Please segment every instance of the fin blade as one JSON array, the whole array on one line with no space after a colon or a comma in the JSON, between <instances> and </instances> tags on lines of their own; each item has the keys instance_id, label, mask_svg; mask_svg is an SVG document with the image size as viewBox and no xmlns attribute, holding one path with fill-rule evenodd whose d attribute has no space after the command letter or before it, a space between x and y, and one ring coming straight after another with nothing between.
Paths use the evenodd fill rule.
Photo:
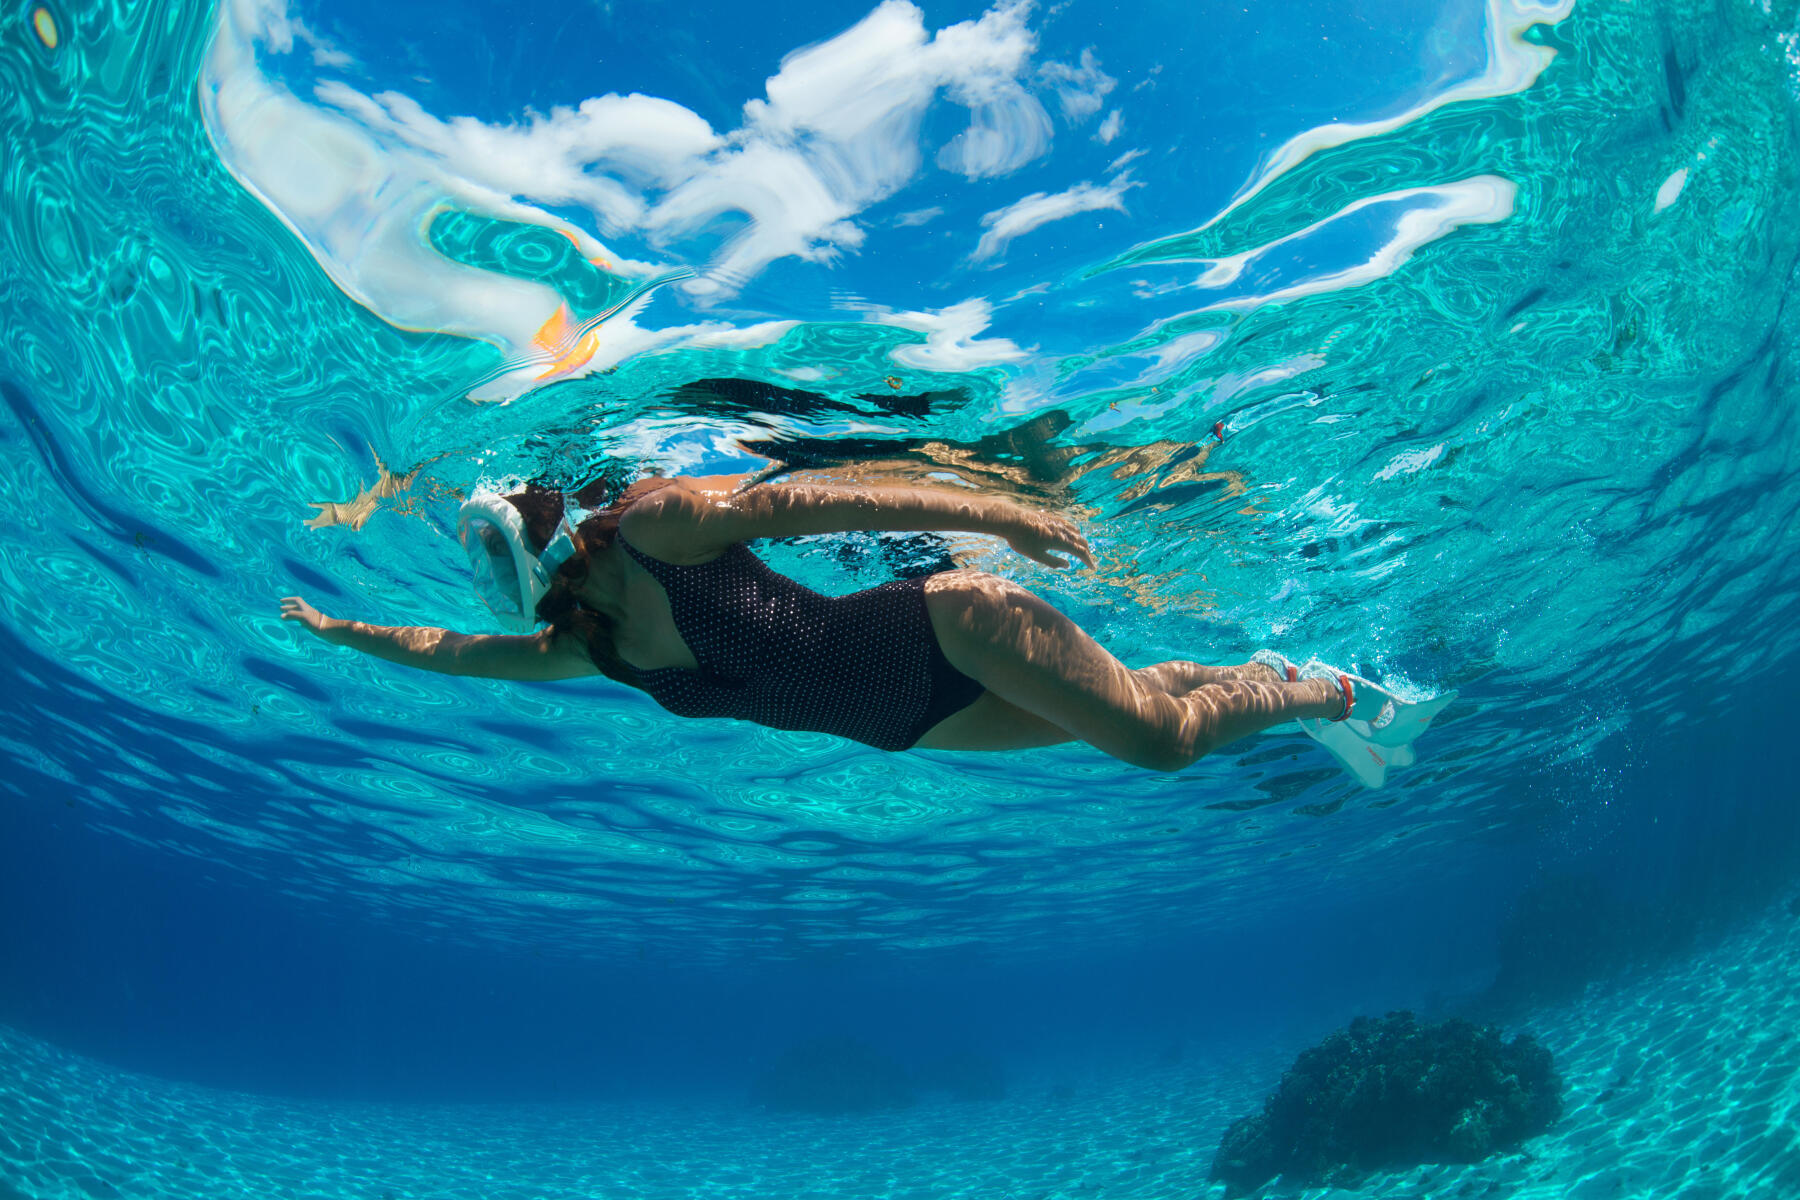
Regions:
<instances>
[{"instance_id":1,"label":"fin blade","mask_svg":"<svg viewBox=\"0 0 1800 1200\"><path fill-rule=\"evenodd\" d=\"M1388 767L1394 760L1390 748L1379 745L1348 727L1349 722L1301 721L1302 729L1336 758L1350 774L1366 787L1379 788L1385 784ZM1410 762L1410 749L1407 755Z\"/></svg>"},{"instance_id":2,"label":"fin blade","mask_svg":"<svg viewBox=\"0 0 1800 1200\"><path fill-rule=\"evenodd\" d=\"M1298 721L1303 731L1329 751L1358 781L1371 788L1383 787L1389 767L1411 766L1417 759L1411 743L1427 730L1439 713L1456 699L1459 693L1452 691L1421 701L1408 701L1375 683L1349 672L1343 672L1314 658L1299 670L1302 678L1345 675L1353 681L1358 697L1358 709L1363 709L1362 698L1377 695L1384 701L1377 723L1354 718L1337 722L1313 719Z\"/></svg>"},{"instance_id":3,"label":"fin blade","mask_svg":"<svg viewBox=\"0 0 1800 1200\"><path fill-rule=\"evenodd\" d=\"M1426 731L1439 713L1456 699L1458 694L1453 691L1418 702L1406 701L1383 691L1394 707L1394 716L1383 725L1371 729L1370 738L1384 746L1400 746L1409 744Z\"/></svg>"}]
</instances>

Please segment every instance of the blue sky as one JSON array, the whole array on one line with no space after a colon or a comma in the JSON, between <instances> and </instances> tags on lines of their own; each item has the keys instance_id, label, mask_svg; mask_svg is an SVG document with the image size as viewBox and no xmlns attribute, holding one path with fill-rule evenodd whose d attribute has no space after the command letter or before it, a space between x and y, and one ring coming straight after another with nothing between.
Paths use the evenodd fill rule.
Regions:
<instances>
[{"instance_id":1,"label":"blue sky","mask_svg":"<svg viewBox=\"0 0 1800 1200\"><path fill-rule=\"evenodd\" d=\"M534 343L558 298L537 286L443 273L398 240L439 204L558 227L596 261L630 278L682 266L697 276L657 297L659 324L693 340L774 337L780 320L885 319L966 345L990 328L1005 337L988 362L1011 362L1047 313L1035 294L1079 292L1078 273L1138 243L1196 227L1215 217L1288 140L1312 130L1401 114L1491 68L1485 28L1530 7L1510 0L1298 5L881 4L784 8L776 20L747 5L576 4L534 15L478 2L391 7L327 0L229 0L204 82L212 136L234 173L288 220L347 293L395 324L486 338L514 354ZM1350 260L1381 246L1367 214L1315 236L1344 243L1322 257ZM611 330L601 365L671 340L640 337L635 309ZM945 356L945 369L982 365L980 353Z\"/></svg>"}]
</instances>

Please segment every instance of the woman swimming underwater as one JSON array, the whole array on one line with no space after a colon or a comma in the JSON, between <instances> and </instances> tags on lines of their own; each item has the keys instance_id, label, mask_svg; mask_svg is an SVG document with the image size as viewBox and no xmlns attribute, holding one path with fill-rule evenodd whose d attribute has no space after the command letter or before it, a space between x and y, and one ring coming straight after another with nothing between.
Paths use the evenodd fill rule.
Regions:
<instances>
[{"instance_id":1,"label":"woman swimming underwater","mask_svg":"<svg viewBox=\"0 0 1800 1200\"><path fill-rule=\"evenodd\" d=\"M996 536L1027 557L1060 569L1072 559L1094 566L1087 542L1072 521L1003 499L949 489L744 483L741 476L640 480L597 511L581 510L560 492L535 485L513 494L479 493L463 505L457 524L482 596L514 635L469 635L436 628L379 626L324 616L298 597L284 598L281 613L324 639L398 663L449 674L543 682L599 673L645 691L665 709L684 717L731 717L777 728L831 733L885 750L1005 751L1081 740L1127 763L1159 771L1180 770L1221 745L1296 718L1354 771L1365 753L1381 765L1412 760L1404 744L1439 708L1396 723L1396 708L1416 710L1361 679L1314 662L1302 669L1266 650L1242 666L1208 666L1180 660L1129 669L1043 599L1011 581L974 570L949 570L840 597L822 596L766 567L745 545L748 540L855 531L963 531ZM1320 734L1343 722L1345 753Z\"/></svg>"}]
</instances>

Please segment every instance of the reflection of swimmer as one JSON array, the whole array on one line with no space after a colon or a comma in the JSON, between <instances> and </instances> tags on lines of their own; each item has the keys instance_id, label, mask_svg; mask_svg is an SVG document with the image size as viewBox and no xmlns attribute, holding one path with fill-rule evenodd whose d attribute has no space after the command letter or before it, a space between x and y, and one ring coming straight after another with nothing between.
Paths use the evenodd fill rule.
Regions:
<instances>
[{"instance_id":1,"label":"reflection of swimmer","mask_svg":"<svg viewBox=\"0 0 1800 1200\"><path fill-rule=\"evenodd\" d=\"M1215 426L1215 439L1199 445L1167 440L1144 444L1067 442L1063 438L1075 421L1068 413L1054 409L968 441L896 433L814 436L768 429L770 416L806 421L866 417L869 409L897 418L919 418L969 405L971 396L957 389L906 394L862 393L847 399L750 378L712 377L686 381L656 399L683 417L745 425L747 431L735 440L738 449L769 461L756 480L844 484L866 487L930 486L950 475L976 489L1002 493L1026 504L1068 505L1083 477L1104 476L1097 490L1108 493L1118 484L1116 517L1144 510L1166 510L1209 497L1221 501L1249 495L1248 481L1236 471L1208 467L1223 422ZM308 524L316 528L342 524L356 531L381 507L398 507L421 474L421 466L396 476L376 457L377 482L349 499L311 501L320 511ZM570 458L581 461L584 435L573 429L546 435L566 438ZM460 452L439 452L431 461L461 456ZM1153 590L1137 598L1156 605Z\"/></svg>"},{"instance_id":2,"label":"reflection of swimmer","mask_svg":"<svg viewBox=\"0 0 1800 1200\"><path fill-rule=\"evenodd\" d=\"M950 570L831 599L771 571L743 544L753 539L854 531L959 530L1002 537L1019 553L1051 566L1093 561L1085 539L1072 521L1003 499L950 489L753 484L737 477L643 479L614 497L564 494L536 485L509 496L479 494L463 506L458 525L483 597L515 636L466 635L435 628L377 626L325 617L296 596L282 601L282 617L303 623L318 636L401 664L447 673L519 680L549 680L599 674L641 689L677 716L739 718L774 727L828 732L882 749L1008 750L1081 740L1125 761L1156 770L1177 770L1226 743L1287 720L1348 717L1349 685L1331 677L1291 680L1260 662L1218 668L1177 660L1135 670L1127 668L1045 601L1015 583L973 570Z\"/></svg>"}]
</instances>

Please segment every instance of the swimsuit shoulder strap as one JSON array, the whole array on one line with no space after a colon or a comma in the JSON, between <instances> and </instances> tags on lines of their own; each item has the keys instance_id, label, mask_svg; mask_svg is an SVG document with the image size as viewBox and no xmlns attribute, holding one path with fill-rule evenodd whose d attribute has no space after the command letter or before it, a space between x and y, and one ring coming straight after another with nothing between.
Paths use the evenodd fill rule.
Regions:
<instances>
[{"instance_id":1,"label":"swimsuit shoulder strap","mask_svg":"<svg viewBox=\"0 0 1800 1200\"><path fill-rule=\"evenodd\" d=\"M717 557L704 563L690 564L676 564L654 557L634 546L620 532L616 535L618 541L635 560L660 582L665 582L669 574L698 572L713 568L721 568L733 564L738 557L736 552L747 549L740 542L728 548Z\"/></svg>"},{"instance_id":2,"label":"swimsuit shoulder strap","mask_svg":"<svg viewBox=\"0 0 1800 1200\"><path fill-rule=\"evenodd\" d=\"M662 569L677 566L655 558L641 551L630 543L621 531L616 534L617 542L642 566L653 575L660 579Z\"/></svg>"}]
</instances>

